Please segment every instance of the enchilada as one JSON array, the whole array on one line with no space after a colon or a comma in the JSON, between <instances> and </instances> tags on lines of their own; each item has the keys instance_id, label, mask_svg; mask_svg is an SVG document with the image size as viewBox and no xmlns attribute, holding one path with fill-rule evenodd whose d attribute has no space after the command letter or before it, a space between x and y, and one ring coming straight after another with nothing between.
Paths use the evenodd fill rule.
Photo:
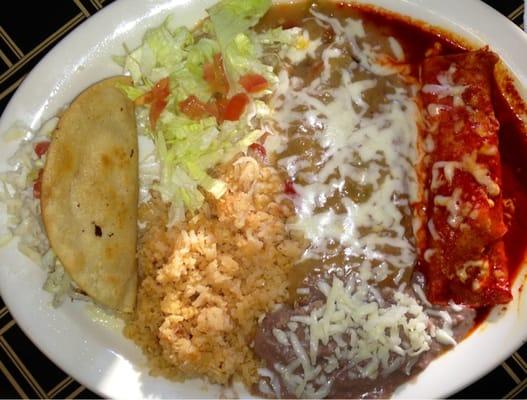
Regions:
<instances>
[{"instance_id":1,"label":"enchilada","mask_svg":"<svg viewBox=\"0 0 527 400\"><path fill-rule=\"evenodd\" d=\"M494 53L484 50L452 55L431 57L423 60L421 96L425 126L423 132L425 147L426 176L423 182L427 196L427 244L423 256L422 266L427 278L427 294L431 302L445 304L450 300L476 307L505 303L511 299L506 258L502 239L507 230L504 218L500 154L498 150L499 123L495 116L492 101L493 68L498 59Z\"/></svg>"}]
</instances>

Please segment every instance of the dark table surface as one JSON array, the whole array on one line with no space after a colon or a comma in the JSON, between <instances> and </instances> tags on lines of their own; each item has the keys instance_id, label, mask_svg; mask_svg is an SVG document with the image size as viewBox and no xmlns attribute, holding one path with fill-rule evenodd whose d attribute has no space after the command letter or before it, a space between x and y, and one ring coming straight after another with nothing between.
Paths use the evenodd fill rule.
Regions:
<instances>
[{"instance_id":1,"label":"dark table surface","mask_svg":"<svg viewBox=\"0 0 527 400\"><path fill-rule=\"evenodd\" d=\"M78 25L110 3L112 0L70 0L36 1L19 0L10 2L0 15L0 115L12 96L25 77L42 57L57 43ZM36 348L21 330L0 297L0 398L98 398L98 396L77 382L54 364ZM525 345L494 370L472 385L453 396L455 398L527 398L527 343ZM484 0L489 4L517 24L523 26L523 0Z\"/></svg>"}]
</instances>

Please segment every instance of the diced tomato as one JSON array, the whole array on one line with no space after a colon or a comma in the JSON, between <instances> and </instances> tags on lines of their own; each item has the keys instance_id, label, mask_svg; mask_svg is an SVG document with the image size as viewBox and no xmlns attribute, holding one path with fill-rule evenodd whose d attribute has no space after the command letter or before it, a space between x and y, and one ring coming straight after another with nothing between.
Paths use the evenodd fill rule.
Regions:
<instances>
[{"instance_id":1,"label":"diced tomato","mask_svg":"<svg viewBox=\"0 0 527 400\"><path fill-rule=\"evenodd\" d=\"M192 95L183 101L179 102L179 107L182 113L183 113L192 119L197 120L202 118L209 114L209 110L207 108L207 104L200 101L196 96Z\"/></svg>"},{"instance_id":2,"label":"diced tomato","mask_svg":"<svg viewBox=\"0 0 527 400\"><path fill-rule=\"evenodd\" d=\"M293 181L290 179L289 179L285 181L284 186L284 192L287 194L292 195L296 195L297 193L294 187Z\"/></svg>"},{"instance_id":3,"label":"diced tomato","mask_svg":"<svg viewBox=\"0 0 527 400\"><path fill-rule=\"evenodd\" d=\"M220 53L216 53L213 58L213 62L204 65L204 72L203 77L209 84L213 92L218 93L225 95L229 92L229 85L224 69L223 65L223 61Z\"/></svg>"},{"instance_id":4,"label":"diced tomato","mask_svg":"<svg viewBox=\"0 0 527 400\"><path fill-rule=\"evenodd\" d=\"M193 119L198 120L210 115L211 116L215 117L219 124L224 121L224 115L228 102L223 96L221 96L215 99L214 98L205 103L201 101L195 96L191 95L186 99L178 104L181 112Z\"/></svg>"},{"instance_id":5,"label":"diced tomato","mask_svg":"<svg viewBox=\"0 0 527 400\"><path fill-rule=\"evenodd\" d=\"M148 92L136 99L135 102L138 105L150 104L157 98L166 98L169 94L169 77L162 79L156 83L156 85Z\"/></svg>"},{"instance_id":6,"label":"diced tomato","mask_svg":"<svg viewBox=\"0 0 527 400\"><path fill-rule=\"evenodd\" d=\"M36 155L40 158L46 153L49 147L50 143L49 141L45 141L37 143L34 149Z\"/></svg>"},{"instance_id":7,"label":"diced tomato","mask_svg":"<svg viewBox=\"0 0 527 400\"><path fill-rule=\"evenodd\" d=\"M268 87L268 82L262 75L249 73L244 75L239 79L239 83L243 86L246 91L250 93L255 93L263 90Z\"/></svg>"},{"instance_id":8,"label":"diced tomato","mask_svg":"<svg viewBox=\"0 0 527 400\"><path fill-rule=\"evenodd\" d=\"M159 99L151 103L149 116L150 118L151 128L154 129L156 125L159 118L159 117L166 106L167 102L166 99Z\"/></svg>"},{"instance_id":9,"label":"diced tomato","mask_svg":"<svg viewBox=\"0 0 527 400\"><path fill-rule=\"evenodd\" d=\"M138 105L150 104L150 114L149 112L151 126L153 130L154 129L161 114L167 104L167 98L170 92L169 82L169 78L162 78L154 87L151 91L146 93L134 101Z\"/></svg>"},{"instance_id":10,"label":"diced tomato","mask_svg":"<svg viewBox=\"0 0 527 400\"><path fill-rule=\"evenodd\" d=\"M203 73L203 77L207 82L211 82L215 79L214 65L213 63L206 63L208 64L204 64L203 69L204 69Z\"/></svg>"},{"instance_id":11,"label":"diced tomato","mask_svg":"<svg viewBox=\"0 0 527 400\"><path fill-rule=\"evenodd\" d=\"M153 95L153 99L150 110L150 119L152 128L154 128L161 113L167 105L167 98L170 92L169 83L169 78L164 78L156 84L152 91Z\"/></svg>"},{"instance_id":12,"label":"diced tomato","mask_svg":"<svg viewBox=\"0 0 527 400\"><path fill-rule=\"evenodd\" d=\"M222 123L224 120L224 115L228 102L229 101L222 96L220 96L216 99L212 99L206 104L206 108L209 114L215 117L218 123Z\"/></svg>"},{"instance_id":13,"label":"diced tomato","mask_svg":"<svg viewBox=\"0 0 527 400\"><path fill-rule=\"evenodd\" d=\"M40 199L41 193L42 177L43 169L40 169L38 175L37 179L34 181L33 188L33 194L35 199Z\"/></svg>"},{"instance_id":14,"label":"diced tomato","mask_svg":"<svg viewBox=\"0 0 527 400\"><path fill-rule=\"evenodd\" d=\"M266 150L264 146L262 144L258 143L254 143L250 145L249 148L250 149L256 153L257 155L263 159L265 159L266 155Z\"/></svg>"},{"instance_id":15,"label":"diced tomato","mask_svg":"<svg viewBox=\"0 0 527 400\"><path fill-rule=\"evenodd\" d=\"M249 97L244 93L238 93L232 97L229 101L227 105L223 116L224 120L233 121L237 121L243 113L246 107L249 102Z\"/></svg>"}]
</instances>

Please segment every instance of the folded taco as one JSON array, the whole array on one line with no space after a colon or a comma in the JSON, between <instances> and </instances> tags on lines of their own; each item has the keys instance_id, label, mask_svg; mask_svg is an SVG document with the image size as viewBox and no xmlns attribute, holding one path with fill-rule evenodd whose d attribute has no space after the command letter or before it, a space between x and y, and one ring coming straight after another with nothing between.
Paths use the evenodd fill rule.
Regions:
<instances>
[{"instance_id":1,"label":"folded taco","mask_svg":"<svg viewBox=\"0 0 527 400\"><path fill-rule=\"evenodd\" d=\"M110 78L97 83L87 89L76 98L62 115L53 135L42 177L41 205L43 221L51 246L76 284L97 303L119 311L128 312L134 310L137 281L136 248L137 234L138 170L138 148L134 104L118 89L117 84L129 84L129 78L123 76Z\"/></svg>"}]
</instances>

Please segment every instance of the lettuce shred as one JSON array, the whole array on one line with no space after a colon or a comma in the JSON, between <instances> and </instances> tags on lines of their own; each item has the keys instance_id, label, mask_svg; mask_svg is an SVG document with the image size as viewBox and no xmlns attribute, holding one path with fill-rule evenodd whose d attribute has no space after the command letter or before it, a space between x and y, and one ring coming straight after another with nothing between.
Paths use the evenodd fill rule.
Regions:
<instances>
[{"instance_id":1,"label":"lettuce shred","mask_svg":"<svg viewBox=\"0 0 527 400\"><path fill-rule=\"evenodd\" d=\"M207 10L209 16L194 31L177 25L173 17L168 17L162 25L147 31L140 46L115 59L132 78L133 86L121 88L126 95L137 103L151 92L161 80L169 78L169 91L164 108L154 124L138 121L155 144L156 153L161 165L160 178L153 186L170 205L170 224L183 220L187 211L194 212L203 205L205 191L217 198L221 197L227 189L226 183L210 176L209 170L218 164L228 162L237 154L244 151L262 135L261 131L252 127L257 125L253 120L263 117L259 111L267 112L257 99L270 94L278 81L273 65L263 63L267 51L273 53L294 43L298 34L296 29L285 30L278 28L259 33L251 30L271 6L271 0L223 0ZM259 74L265 78L269 84L267 89L255 94L248 94L249 102L245 112L238 121L218 121L214 115L205 115L200 118L192 118L181 111L180 103L192 96L204 104L214 100L216 95L205 78L204 70L206 65L213 63L217 53L221 54L222 65L230 89L227 97L244 90L238 82L241 76L248 73ZM150 108L151 104L139 102L139 108ZM149 113L137 112L138 117L148 118Z\"/></svg>"}]
</instances>

